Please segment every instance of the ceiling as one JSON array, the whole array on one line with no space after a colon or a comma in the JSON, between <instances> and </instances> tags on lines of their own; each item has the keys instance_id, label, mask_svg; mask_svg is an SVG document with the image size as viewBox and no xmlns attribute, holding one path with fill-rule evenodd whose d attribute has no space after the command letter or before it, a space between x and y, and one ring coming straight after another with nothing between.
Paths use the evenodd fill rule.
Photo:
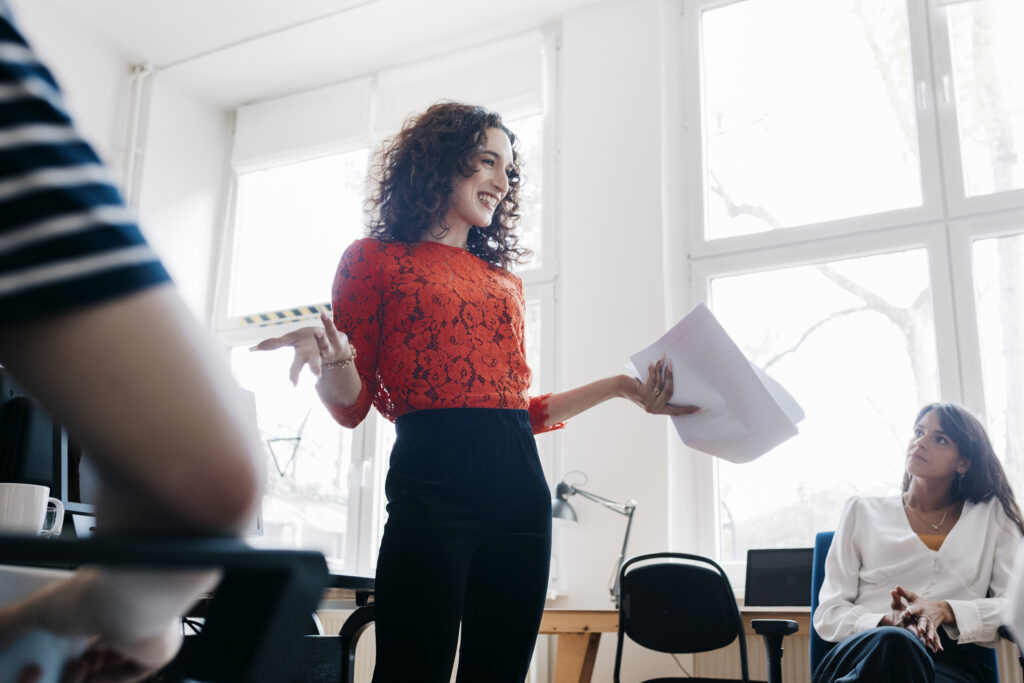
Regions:
<instances>
[{"instance_id":1,"label":"ceiling","mask_svg":"<svg viewBox=\"0 0 1024 683\"><path fill-rule=\"evenodd\" d=\"M485 3L468 0L49 0L91 31L101 33L133 62L149 63L162 75L224 108L309 88L471 45L476 45L549 23L568 11L596 0L519 0L515 2Z\"/></svg>"}]
</instances>

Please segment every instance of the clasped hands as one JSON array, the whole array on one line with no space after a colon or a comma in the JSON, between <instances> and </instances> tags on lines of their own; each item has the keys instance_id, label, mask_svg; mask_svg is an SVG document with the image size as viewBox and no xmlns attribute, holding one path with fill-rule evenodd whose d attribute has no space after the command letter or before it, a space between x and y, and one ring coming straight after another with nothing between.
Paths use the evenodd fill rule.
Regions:
<instances>
[{"instance_id":1,"label":"clasped hands","mask_svg":"<svg viewBox=\"0 0 1024 683\"><path fill-rule=\"evenodd\" d=\"M924 645L935 653L943 650L937 629L945 623L955 623L955 618L947 601L927 601L916 594L898 585L891 593L892 599L891 607L895 613L891 616L886 616L880 624L905 628L918 637Z\"/></svg>"}]
</instances>

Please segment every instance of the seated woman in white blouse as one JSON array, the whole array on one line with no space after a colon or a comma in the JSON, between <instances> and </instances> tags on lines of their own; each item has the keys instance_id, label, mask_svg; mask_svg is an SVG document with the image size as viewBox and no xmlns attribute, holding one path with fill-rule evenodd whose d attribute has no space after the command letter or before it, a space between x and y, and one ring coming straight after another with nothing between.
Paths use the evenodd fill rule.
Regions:
<instances>
[{"instance_id":1,"label":"seated woman in white blouse","mask_svg":"<svg viewBox=\"0 0 1024 683\"><path fill-rule=\"evenodd\" d=\"M816 683L864 681L874 683L960 682L983 683L991 678L981 646L995 646L1005 604L1004 593L1024 526L1013 493L981 422L963 408L950 404L932 404L920 410L907 451L902 495L883 498L853 498L846 504L825 564L825 575L813 626L824 640L838 643L820 663L812 679Z\"/></svg>"}]
</instances>

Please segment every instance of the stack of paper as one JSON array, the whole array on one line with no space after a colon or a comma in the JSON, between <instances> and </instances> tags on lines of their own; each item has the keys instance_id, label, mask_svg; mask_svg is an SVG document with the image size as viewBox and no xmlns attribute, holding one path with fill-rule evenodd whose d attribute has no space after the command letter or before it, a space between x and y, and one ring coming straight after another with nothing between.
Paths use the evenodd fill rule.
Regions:
<instances>
[{"instance_id":1,"label":"stack of paper","mask_svg":"<svg viewBox=\"0 0 1024 683\"><path fill-rule=\"evenodd\" d=\"M747 360L706 306L700 304L650 346L630 357L630 368L641 381L647 380L649 366L664 358L672 363L674 383L671 405L693 405L701 408L699 413L671 418L684 444L701 451L737 463L753 460L798 433L796 424L804 418L803 410L784 388Z\"/></svg>"}]
</instances>

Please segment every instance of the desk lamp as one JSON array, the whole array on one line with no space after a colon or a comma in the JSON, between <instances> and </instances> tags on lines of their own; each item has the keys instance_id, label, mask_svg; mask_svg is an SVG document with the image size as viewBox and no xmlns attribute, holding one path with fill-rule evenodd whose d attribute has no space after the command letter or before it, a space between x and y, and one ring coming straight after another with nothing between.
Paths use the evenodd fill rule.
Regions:
<instances>
[{"instance_id":1,"label":"desk lamp","mask_svg":"<svg viewBox=\"0 0 1024 683\"><path fill-rule=\"evenodd\" d=\"M568 501L569 496L577 495L597 503L604 507L628 517L621 549L614 567L614 572L609 583L610 599L618 607L619 597L619 571L624 560L631 529L632 520L637 505L636 501L631 499L624 503L618 503L614 501L581 489L563 480L556 487L555 498L552 502L552 515L554 520L560 520L574 526L577 522L576 513Z\"/></svg>"}]
</instances>

